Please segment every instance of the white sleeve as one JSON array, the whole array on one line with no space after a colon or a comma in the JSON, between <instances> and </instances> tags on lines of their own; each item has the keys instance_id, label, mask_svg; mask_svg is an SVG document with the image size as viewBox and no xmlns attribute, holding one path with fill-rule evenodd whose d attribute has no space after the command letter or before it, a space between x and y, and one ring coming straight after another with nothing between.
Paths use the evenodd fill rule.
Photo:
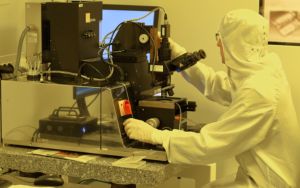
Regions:
<instances>
[{"instance_id":1,"label":"white sleeve","mask_svg":"<svg viewBox=\"0 0 300 188\"><path fill-rule=\"evenodd\" d=\"M201 129L200 133L187 132L176 130L162 133L164 134L162 142L167 154L169 162L174 163L201 164L207 164L215 162L219 160L235 156L253 147L262 141L267 135L273 124L273 118L275 113L274 106L259 94L251 88L239 93L239 95L233 102L228 111L224 113L220 120L216 122L207 125Z\"/></svg>"},{"instance_id":2,"label":"white sleeve","mask_svg":"<svg viewBox=\"0 0 300 188\"><path fill-rule=\"evenodd\" d=\"M197 63L197 64L181 72L182 76L190 83L194 86L205 96L209 99L223 105L228 106L231 102L231 89L229 80L227 75L225 72L221 71L216 72L211 68L207 66L202 63Z\"/></svg>"}]
</instances>

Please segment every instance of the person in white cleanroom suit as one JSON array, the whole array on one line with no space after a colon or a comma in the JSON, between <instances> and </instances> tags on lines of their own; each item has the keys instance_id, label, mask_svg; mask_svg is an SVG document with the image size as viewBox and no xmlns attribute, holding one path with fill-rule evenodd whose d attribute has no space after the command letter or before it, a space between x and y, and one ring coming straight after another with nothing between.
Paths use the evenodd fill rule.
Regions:
<instances>
[{"instance_id":1,"label":"person in white cleanroom suit","mask_svg":"<svg viewBox=\"0 0 300 188\"><path fill-rule=\"evenodd\" d=\"M209 187L250 187L275 188L300 187L298 183L300 164L300 130L292 100L289 86L279 58L276 54L268 52L268 23L262 16L251 10L240 9L229 12L222 20L217 35L217 44L220 49L223 62L227 68L227 72L216 72L206 65L199 63L181 72L185 79L194 86L209 99L228 107L228 109L218 120L203 127L199 133L179 131L157 130L141 120L131 118L124 122L125 130L130 138L153 144L160 144L165 148L169 163L205 164L212 163L234 156L239 164L238 172L233 182L213 183ZM185 52L184 48L171 41L171 45L173 58Z\"/></svg>"}]
</instances>

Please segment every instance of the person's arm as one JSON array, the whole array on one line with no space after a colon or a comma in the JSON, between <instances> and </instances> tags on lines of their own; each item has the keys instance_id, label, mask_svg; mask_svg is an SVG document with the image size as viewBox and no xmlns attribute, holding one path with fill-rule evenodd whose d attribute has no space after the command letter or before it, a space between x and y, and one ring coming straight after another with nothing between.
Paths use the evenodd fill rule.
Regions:
<instances>
[{"instance_id":1,"label":"person's arm","mask_svg":"<svg viewBox=\"0 0 300 188\"><path fill-rule=\"evenodd\" d=\"M230 83L228 77L226 73L222 71L216 72L211 68L207 66L202 63L198 62L193 66L188 68L181 72L181 73L185 79L199 90L203 94L209 99L216 102L221 104L227 106L231 103L231 90ZM187 52L185 49L170 38L169 40L170 44L170 48L172 49L171 55L171 59L174 59Z\"/></svg>"},{"instance_id":2,"label":"person's arm","mask_svg":"<svg viewBox=\"0 0 300 188\"><path fill-rule=\"evenodd\" d=\"M152 140L162 144L166 151L169 162L174 163L201 164L206 164L227 158L235 156L245 151L250 149L265 139L268 135L273 124L275 111L272 103L268 101L255 91L248 89L238 95L236 99L229 108L229 110L223 115L219 121L208 124L202 128L200 133L186 132L177 130L169 131L161 131L152 135Z\"/></svg>"},{"instance_id":3,"label":"person's arm","mask_svg":"<svg viewBox=\"0 0 300 188\"><path fill-rule=\"evenodd\" d=\"M207 66L202 63L197 63L197 64L181 72L182 76L191 84L195 87L205 96L209 99L225 106L228 106L231 102L232 101L231 94L231 88L230 84L229 79L226 73L222 71L215 72L212 68Z\"/></svg>"}]
</instances>

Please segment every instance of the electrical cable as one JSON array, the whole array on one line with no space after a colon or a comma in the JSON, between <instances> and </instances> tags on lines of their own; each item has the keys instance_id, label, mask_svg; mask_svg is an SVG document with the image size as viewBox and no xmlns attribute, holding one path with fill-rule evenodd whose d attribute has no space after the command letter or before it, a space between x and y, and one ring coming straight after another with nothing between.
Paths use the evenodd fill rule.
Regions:
<instances>
[{"instance_id":1,"label":"electrical cable","mask_svg":"<svg viewBox=\"0 0 300 188\"><path fill-rule=\"evenodd\" d=\"M182 110L180 104L176 103L175 103L178 107L180 116L179 119L179 124L178 129L181 130L182 118Z\"/></svg>"},{"instance_id":2,"label":"electrical cable","mask_svg":"<svg viewBox=\"0 0 300 188\"><path fill-rule=\"evenodd\" d=\"M68 115L71 115L72 110L74 109L78 109L79 108L74 106L78 103L77 102L75 99L75 101L70 108Z\"/></svg>"},{"instance_id":3,"label":"electrical cable","mask_svg":"<svg viewBox=\"0 0 300 188\"><path fill-rule=\"evenodd\" d=\"M36 141L37 141L37 136L39 132L39 129L36 129L33 134L31 140L32 143Z\"/></svg>"},{"instance_id":4,"label":"electrical cable","mask_svg":"<svg viewBox=\"0 0 300 188\"><path fill-rule=\"evenodd\" d=\"M5 134L5 137L7 137L7 136L16 132L19 132L28 137L32 137L20 130L11 130Z\"/></svg>"},{"instance_id":5,"label":"electrical cable","mask_svg":"<svg viewBox=\"0 0 300 188\"><path fill-rule=\"evenodd\" d=\"M96 181L97 182L106 183L110 184L111 182L102 181L100 180L94 179L90 178L92 179L85 179L81 180L76 184L89 184Z\"/></svg>"},{"instance_id":6,"label":"electrical cable","mask_svg":"<svg viewBox=\"0 0 300 188\"><path fill-rule=\"evenodd\" d=\"M88 63L82 63L79 68L78 71L77 75L78 77L82 77L81 72L84 66L88 66L90 67L99 74L103 77L105 77L101 79L97 78L92 78L93 80L100 81L100 82L103 81L107 81L108 78L104 76L104 74L98 69L93 65ZM91 79L90 77L89 79Z\"/></svg>"},{"instance_id":7,"label":"electrical cable","mask_svg":"<svg viewBox=\"0 0 300 188\"><path fill-rule=\"evenodd\" d=\"M27 136L29 135L20 130L16 130L22 128L31 128L35 130L38 128L31 126L27 125L23 125L21 126L15 127L7 132L8 133L5 133L4 137L6 137L11 134L15 132L20 132L24 135Z\"/></svg>"},{"instance_id":8,"label":"electrical cable","mask_svg":"<svg viewBox=\"0 0 300 188\"><path fill-rule=\"evenodd\" d=\"M111 63L113 64L113 61L111 57L111 54L109 46L112 44L112 40L113 40L115 34L121 26L123 23L122 21L121 23L117 25L117 26L114 30L110 32L105 35L102 41L102 44L105 44L105 45L104 51L107 47L107 51L108 57ZM111 34L110 40L109 38L109 42L110 43L106 44L105 43L106 38L107 40L108 38ZM103 58L102 55L101 57Z\"/></svg>"},{"instance_id":9,"label":"electrical cable","mask_svg":"<svg viewBox=\"0 0 300 188\"><path fill-rule=\"evenodd\" d=\"M119 71L120 75L120 81L124 81L125 77L125 74L123 70L120 66L117 65L112 63L106 62L109 66L111 66L115 68Z\"/></svg>"},{"instance_id":10,"label":"electrical cable","mask_svg":"<svg viewBox=\"0 0 300 188\"><path fill-rule=\"evenodd\" d=\"M101 62L103 62L107 64L113 69L110 70L112 70L111 72L112 74L115 67L120 73L120 80L123 81L124 81L125 77L125 75L123 69L119 66L115 64L114 65L112 61L110 62L105 61L103 58L103 53L106 48L112 45L112 43L110 43L106 45L98 51L98 54L100 58ZM110 73L109 78L113 75L111 74ZM124 52L122 51L116 51L119 52ZM107 75L106 79L108 77Z\"/></svg>"},{"instance_id":11,"label":"electrical cable","mask_svg":"<svg viewBox=\"0 0 300 188\"><path fill-rule=\"evenodd\" d=\"M62 74L72 76L77 77L77 74L72 72L64 71L55 70L52 70L48 71L44 71L40 72L41 76L43 74Z\"/></svg>"},{"instance_id":12,"label":"electrical cable","mask_svg":"<svg viewBox=\"0 0 300 188\"><path fill-rule=\"evenodd\" d=\"M104 57L103 59L103 55L107 54L105 55L109 56L110 54L109 49L106 54L105 52L104 54L104 52L106 49L107 48L111 45L112 45L111 43L105 44L103 42L103 44L100 48L98 52L98 56L100 57L100 62L105 62ZM114 67L109 67L111 72L110 71L110 75L108 77L112 75L114 70Z\"/></svg>"},{"instance_id":13,"label":"electrical cable","mask_svg":"<svg viewBox=\"0 0 300 188\"><path fill-rule=\"evenodd\" d=\"M81 72L84 66L89 66L90 67L102 76L104 77L104 74L98 69L93 65L88 63L82 63L79 68L78 73L78 75L81 75Z\"/></svg>"},{"instance_id":14,"label":"electrical cable","mask_svg":"<svg viewBox=\"0 0 300 188\"><path fill-rule=\"evenodd\" d=\"M91 102L87 104L87 107L90 107L96 100L100 94L101 93L97 93L97 95L90 101ZM101 92L101 91L100 90L100 92Z\"/></svg>"},{"instance_id":15,"label":"electrical cable","mask_svg":"<svg viewBox=\"0 0 300 188\"><path fill-rule=\"evenodd\" d=\"M53 71L44 71L40 72L41 77L43 74L62 74L70 76L78 77L78 74L76 73L65 71L53 70L55 71L51 70ZM79 77L86 79L86 80L90 80L90 78L86 76L82 75ZM94 78L95 81L105 81L102 79L96 79Z\"/></svg>"},{"instance_id":16,"label":"electrical cable","mask_svg":"<svg viewBox=\"0 0 300 188\"><path fill-rule=\"evenodd\" d=\"M35 181L26 180L18 176L14 175L10 176L16 179L26 183L33 184L34 182Z\"/></svg>"},{"instance_id":17,"label":"electrical cable","mask_svg":"<svg viewBox=\"0 0 300 188\"><path fill-rule=\"evenodd\" d=\"M5 174L10 174L14 172L17 172L17 170L11 169L7 169L7 171L0 174L0 176L7 175Z\"/></svg>"},{"instance_id":18,"label":"electrical cable","mask_svg":"<svg viewBox=\"0 0 300 188\"><path fill-rule=\"evenodd\" d=\"M148 13L141 17L133 19L127 20L128 21L132 22L136 22L147 17L154 12L161 9L164 11L165 11L162 7L158 7L156 8L155 8Z\"/></svg>"},{"instance_id":19,"label":"electrical cable","mask_svg":"<svg viewBox=\"0 0 300 188\"><path fill-rule=\"evenodd\" d=\"M125 22L121 22L111 33L110 41L109 44L112 44L113 39L115 34L124 23ZM110 63L114 64L113 63L113 60L111 56L110 49L111 48L107 48L108 57L110 61Z\"/></svg>"}]
</instances>

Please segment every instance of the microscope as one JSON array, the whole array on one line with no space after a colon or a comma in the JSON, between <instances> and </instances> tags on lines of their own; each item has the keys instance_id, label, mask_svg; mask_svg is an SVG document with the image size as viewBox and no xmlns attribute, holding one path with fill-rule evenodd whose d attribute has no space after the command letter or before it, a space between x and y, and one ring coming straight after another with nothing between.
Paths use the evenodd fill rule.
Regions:
<instances>
[{"instance_id":1,"label":"microscope","mask_svg":"<svg viewBox=\"0 0 300 188\"><path fill-rule=\"evenodd\" d=\"M168 38L170 37L170 26L167 21L167 17L165 16L164 24L161 27L161 40L156 29L145 25L142 23L127 22L122 24L113 40L112 50L119 53L112 53L114 63L122 69L125 76L125 80L129 82L132 93L132 104L134 111L135 118L146 121L155 119L156 124L155 127L159 129L168 129L166 130L179 129L186 130L187 126L187 111L195 111L196 103L192 101L188 101L184 98L173 97L174 93L173 91L174 85L171 84L171 76L175 71L180 72L193 65L200 60L206 57L205 52L201 50L191 53L185 53L171 61L171 51ZM146 59L146 52L151 52L150 63Z\"/></svg>"},{"instance_id":2,"label":"microscope","mask_svg":"<svg viewBox=\"0 0 300 188\"><path fill-rule=\"evenodd\" d=\"M173 87L175 87L171 82L172 73L182 71L205 58L205 52L201 50L191 53L186 53L172 60L169 41L170 33L170 26L165 15L164 22L160 28L161 37L156 27L135 21L125 21L119 24L112 32L109 42L99 44L99 24L102 17L102 2L83 2L60 2L26 3L26 24L34 27L36 33L31 33L27 40L27 55L42 53L41 63L47 67L39 73L40 81L35 79L22 81L23 77L1 82L2 134L3 144L11 144L42 148L58 149L118 156L127 156L139 152L143 152L147 159L166 161L166 156L161 149L150 145L136 142L128 138L124 130L123 123L127 118L137 118L145 121L154 127L162 130L187 129L187 112L196 110L196 103L183 97L174 97ZM26 106L29 110L21 110L20 105ZM33 48L32 41L35 41L37 45ZM31 40L34 35L36 40ZM146 57L150 53L150 59Z\"/></svg>"}]
</instances>

